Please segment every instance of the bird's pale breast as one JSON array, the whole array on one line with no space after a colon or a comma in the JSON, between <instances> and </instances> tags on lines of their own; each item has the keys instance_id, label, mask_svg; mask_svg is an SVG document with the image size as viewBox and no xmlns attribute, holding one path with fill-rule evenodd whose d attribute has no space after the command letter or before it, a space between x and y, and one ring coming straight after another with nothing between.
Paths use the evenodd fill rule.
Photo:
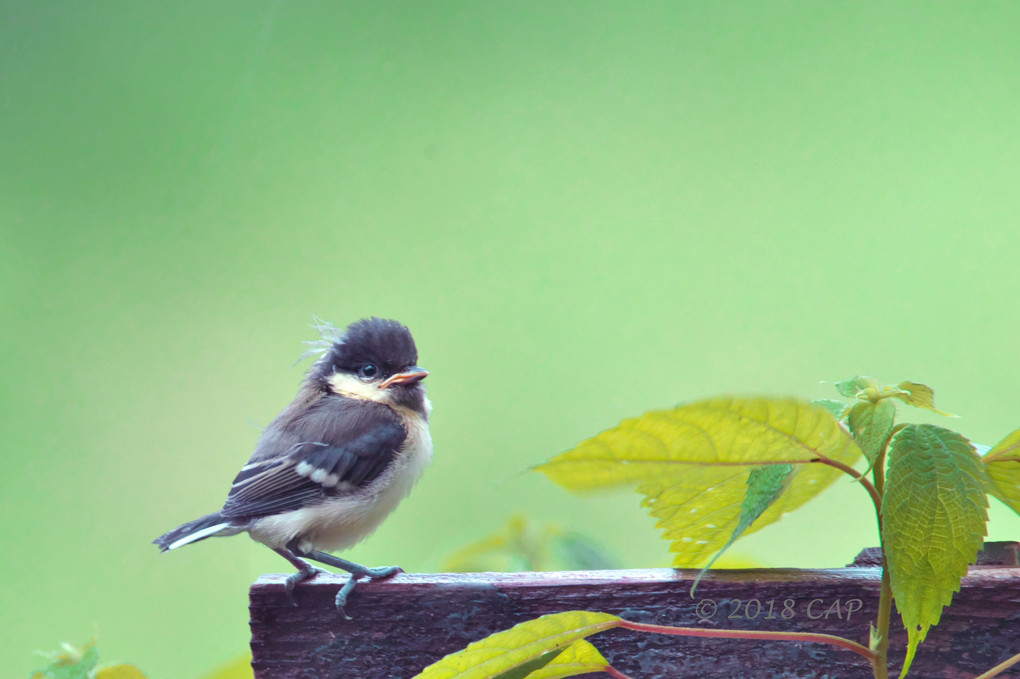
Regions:
<instances>
[{"instance_id":1,"label":"bird's pale breast","mask_svg":"<svg viewBox=\"0 0 1020 679\"><path fill-rule=\"evenodd\" d=\"M408 434L404 444L389 467L366 487L327 500L322 503L277 515L264 517L253 521L248 530L252 538L271 547L283 548L293 537L301 537L302 548L335 551L348 548L370 535L410 491L432 458L433 448L427 417L410 411L400 413Z\"/></svg>"}]
</instances>

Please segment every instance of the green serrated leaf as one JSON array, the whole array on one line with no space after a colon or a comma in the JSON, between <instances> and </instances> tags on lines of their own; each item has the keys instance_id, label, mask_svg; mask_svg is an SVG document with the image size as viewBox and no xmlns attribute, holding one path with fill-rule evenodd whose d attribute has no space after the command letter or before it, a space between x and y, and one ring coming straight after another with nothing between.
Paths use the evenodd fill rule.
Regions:
<instances>
[{"instance_id":1,"label":"green serrated leaf","mask_svg":"<svg viewBox=\"0 0 1020 679\"><path fill-rule=\"evenodd\" d=\"M894 596L908 634L908 650L901 677L905 676L919 644L923 642L930 627L938 623L944 606L948 605L983 543L987 518L986 478L984 468L967 438L953 431L927 424L906 426L895 435L889 450L889 463L883 502L883 538Z\"/></svg>"},{"instance_id":2,"label":"green serrated leaf","mask_svg":"<svg viewBox=\"0 0 1020 679\"><path fill-rule=\"evenodd\" d=\"M793 466L789 464L780 464L753 468L748 476L746 494L741 506L738 521L729 539L698 574L690 590L692 598L697 586L704 575L718 559L745 531L785 491L794 472Z\"/></svg>"},{"instance_id":3,"label":"green serrated leaf","mask_svg":"<svg viewBox=\"0 0 1020 679\"><path fill-rule=\"evenodd\" d=\"M448 655L423 670L415 679L487 679L514 669L554 651L558 651L583 638L616 626L621 618L605 613L585 611L569 611L562 613L547 615L521 623L510 629L495 634L471 644L461 651Z\"/></svg>"},{"instance_id":4,"label":"green serrated leaf","mask_svg":"<svg viewBox=\"0 0 1020 679\"><path fill-rule=\"evenodd\" d=\"M832 414L837 420L841 420L846 414L848 409L848 405L841 401L834 399L817 399L810 402L813 404L824 408Z\"/></svg>"},{"instance_id":5,"label":"green serrated leaf","mask_svg":"<svg viewBox=\"0 0 1020 679\"><path fill-rule=\"evenodd\" d=\"M701 565L723 546L739 520L750 472L763 462L803 463L825 457L851 466L862 454L849 435L825 408L794 399L747 398L718 398L680 406L671 410L649 412L606 431L536 468L558 484L574 492L634 484L676 554L674 565L681 568ZM796 464L788 490L743 533L753 533L808 501L832 483L841 472L823 464Z\"/></svg>"},{"instance_id":6,"label":"green serrated leaf","mask_svg":"<svg viewBox=\"0 0 1020 679\"><path fill-rule=\"evenodd\" d=\"M1010 434L995 446L982 458L987 474L989 482L988 490L995 497L1012 509L1016 513L1020 514L1020 428Z\"/></svg>"},{"instance_id":7,"label":"green serrated leaf","mask_svg":"<svg viewBox=\"0 0 1020 679\"><path fill-rule=\"evenodd\" d=\"M560 653L550 662L540 669L534 671L527 675L527 679L562 679L584 674L602 672L609 664L596 647L589 642L582 639L574 642Z\"/></svg>"},{"instance_id":8,"label":"green serrated leaf","mask_svg":"<svg viewBox=\"0 0 1020 679\"><path fill-rule=\"evenodd\" d=\"M877 401L860 401L851 408L848 416L847 423L854 438L871 465L875 464L885 447L893 428L896 414L895 404L890 399L881 399Z\"/></svg>"},{"instance_id":9,"label":"green serrated leaf","mask_svg":"<svg viewBox=\"0 0 1020 679\"><path fill-rule=\"evenodd\" d=\"M936 409L934 405L934 393L932 388L926 385L909 381L902 381L896 387L899 391L891 396L897 398L912 406L929 410L950 417L956 417L953 415Z\"/></svg>"},{"instance_id":10,"label":"green serrated leaf","mask_svg":"<svg viewBox=\"0 0 1020 679\"><path fill-rule=\"evenodd\" d=\"M840 395L846 397L855 397L860 393L869 389L877 389L877 383L873 378L865 376L856 376L851 379L835 383L835 387Z\"/></svg>"}]
</instances>

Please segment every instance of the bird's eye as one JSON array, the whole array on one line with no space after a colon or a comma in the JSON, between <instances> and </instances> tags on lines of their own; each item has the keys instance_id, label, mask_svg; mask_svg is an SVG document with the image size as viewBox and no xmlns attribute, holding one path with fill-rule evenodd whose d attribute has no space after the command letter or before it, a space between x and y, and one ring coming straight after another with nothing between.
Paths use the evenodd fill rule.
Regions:
<instances>
[{"instance_id":1,"label":"bird's eye","mask_svg":"<svg viewBox=\"0 0 1020 679\"><path fill-rule=\"evenodd\" d=\"M366 364L361 367L359 372L361 377L367 379L371 379L377 376L379 372L379 370L375 365L371 364Z\"/></svg>"}]
</instances>

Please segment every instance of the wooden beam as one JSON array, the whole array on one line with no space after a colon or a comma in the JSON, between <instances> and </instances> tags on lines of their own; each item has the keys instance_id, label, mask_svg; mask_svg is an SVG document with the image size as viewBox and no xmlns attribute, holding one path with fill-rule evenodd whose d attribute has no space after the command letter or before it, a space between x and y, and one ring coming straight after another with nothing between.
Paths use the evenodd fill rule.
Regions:
<instances>
[{"instance_id":1,"label":"wooden beam","mask_svg":"<svg viewBox=\"0 0 1020 679\"><path fill-rule=\"evenodd\" d=\"M344 577L323 575L296 588L296 608L285 597L282 575L264 575L251 587L251 645L256 679L410 678L436 660L494 632L540 615L578 609L609 612L635 622L712 628L819 632L845 636L866 645L878 602L880 569L872 565L822 570L766 569L712 571L703 579L693 600L689 592L696 571L661 569L572 572L401 574L387 581L359 583L346 609L354 620L341 619L332 604ZM872 675L866 661L855 654L820 644L693 639L614 630L590 638L616 668L636 679L692 677L817 677L858 679ZM1020 651L1020 568L1015 566L974 565L954 600L919 651L910 675L919 679L969 679ZM898 666L907 637L895 612L891 659ZM1017 560L1015 542L992 548L982 562Z\"/></svg>"}]
</instances>

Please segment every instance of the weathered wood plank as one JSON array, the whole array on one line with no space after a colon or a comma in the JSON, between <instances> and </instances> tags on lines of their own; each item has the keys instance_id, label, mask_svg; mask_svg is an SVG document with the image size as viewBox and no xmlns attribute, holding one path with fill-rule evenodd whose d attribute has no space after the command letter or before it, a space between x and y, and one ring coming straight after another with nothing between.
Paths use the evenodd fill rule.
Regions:
<instances>
[{"instance_id":1,"label":"weathered wood plank","mask_svg":"<svg viewBox=\"0 0 1020 679\"><path fill-rule=\"evenodd\" d=\"M250 588L253 663L256 679L313 679L410 677L435 660L489 634L540 615L575 609L607 611L637 622L687 626L815 632L844 635L866 645L878 601L880 570L872 565L828 570L762 569L712 572L704 578L693 600L688 593L696 571L663 569L545 573L401 574L387 581L359 584L347 608L354 621L342 620L333 607L333 598L344 578L323 576L297 587L297 607L290 606L283 590L283 575L264 575ZM870 677L868 664L855 654L818 644L691 639L613 630L591 639L617 668L636 679L691 677L763 678L798 677L834 679ZM974 676L1020 650L1020 567L973 566L954 602L918 653L911 676L921 679L960 679ZM905 641L903 630L894 635L892 657L899 661Z\"/></svg>"}]
</instances>

